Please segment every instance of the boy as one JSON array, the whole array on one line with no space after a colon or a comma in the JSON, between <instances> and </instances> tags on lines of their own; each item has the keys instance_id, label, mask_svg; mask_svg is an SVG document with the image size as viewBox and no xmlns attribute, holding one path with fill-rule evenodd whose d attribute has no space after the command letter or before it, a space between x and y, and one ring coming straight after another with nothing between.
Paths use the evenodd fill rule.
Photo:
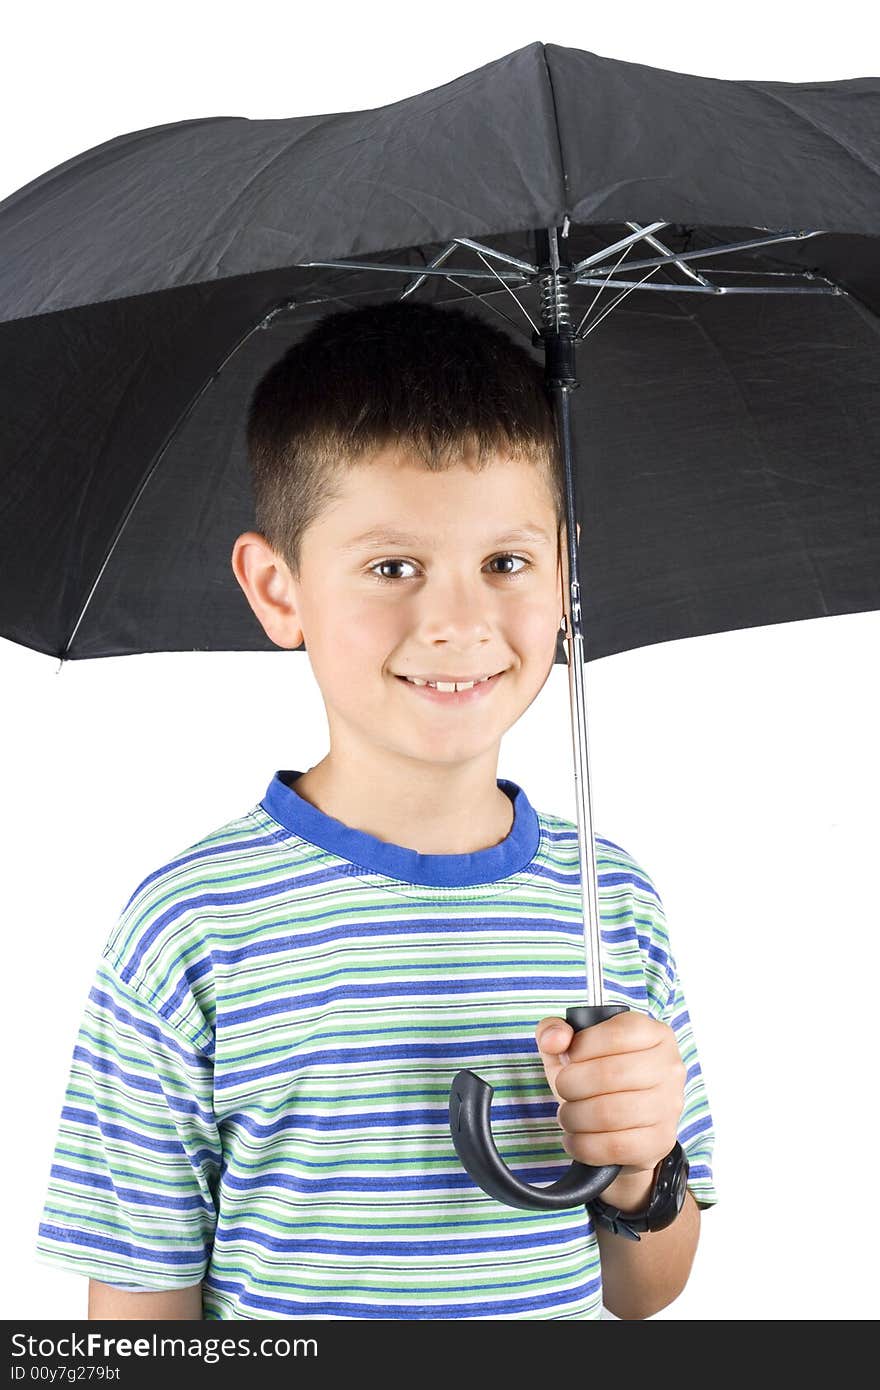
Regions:
<instances>
[{"instance_id":1,"label":"boy","mask_svg":"<svg viewBox=\"0 0 880 1390\"><path fill-rule=\"evenodd\" d=\"M623 848L596 836L607 997L632 1009L572 1038L564 1009L586 1001L577 827L531 806L522 787L496 777L500 739L537 696L551 672L564 608L564 505L553 418L538 364L502 332L461 310L392 302L328 316L264 375L251 402L247 433L258 528L236 538L231 566L259 622L279 648L306 647L329 717L330 751L308 771L277 771L261 803L177 855L137 887L105 945L78 1039L38 1243L40 1257L90 1276L90 1316L121 1318L598 1318L604 1304L621 1318L646 1318L679 1294L691 1269L702 1207L714 1202L711 1116L659 898L649 877ZM504 1160L530 1184L554 1181L573 1159L624 1166L602 1199L631 1214L644 1209L656 1166L680 1137L691 1163L686 1203L670 1226L632 1241L595 1226L586 1208L529 1212L504 1206L478 1189L458 1162L447 1123L450 1081L465 1066L494 1085L493 1130Z\"/></svg>"}]
</instances>

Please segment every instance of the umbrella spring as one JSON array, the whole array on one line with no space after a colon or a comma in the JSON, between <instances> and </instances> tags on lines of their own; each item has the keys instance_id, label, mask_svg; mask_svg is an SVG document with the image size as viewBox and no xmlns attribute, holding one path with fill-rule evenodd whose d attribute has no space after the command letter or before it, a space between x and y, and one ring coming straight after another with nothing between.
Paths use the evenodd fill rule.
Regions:
<instances>
[{"instance_id":1,"label":"umbrella spring","mask_svg":"<svg viewBox=\"0 0 880 1390\"><path fill-rule=\"evenodd\" d=\"M542 324L545 330L558 330L564 326L570 326L571 320L568 293L568 275L555 271L551 271L540 275L541 313Z\"/></svg>"}]
</instances>

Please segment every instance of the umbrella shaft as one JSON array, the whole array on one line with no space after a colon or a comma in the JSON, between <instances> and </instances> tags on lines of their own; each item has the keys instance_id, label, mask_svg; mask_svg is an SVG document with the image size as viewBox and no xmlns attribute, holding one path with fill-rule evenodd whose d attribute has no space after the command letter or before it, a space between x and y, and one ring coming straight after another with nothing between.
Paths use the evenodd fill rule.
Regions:
<instances>
[{"instance_id":1,"label":"umbrella shaft","mask_svg":"<svg viewBox=\"0 0 880 1390\"><path fill-rule=\"evenodd\" d=\"M604 1005L604 990L602 978L598 900L589 763L588 739L584 683L585 653L582 629L577 557L578 548L572 458L570 398L571 385L551 381L549 388L554 407L564 471L568 567L569 584L563 586L565 613L576 809L582 892L582 906L587 985L587 1002L592 1005Z\"/></svg>"},{"instance_id":2,"label":"umbrella shaft","mask_svg":"<svg viewBox=\"0 0 880 1390\"><path fill-rule=\"evenodd\" d=\"M583 923L585 955L587 971L587 1004L603 1005L605 1001L602 976L595 853L592 825L592 813L586 721L584 715L583 673L585 660L582 635L577 634L572 643L569 659L569 686L572 711L572 731L579 854L581 871Z\"/></svg>"}]
</instances>

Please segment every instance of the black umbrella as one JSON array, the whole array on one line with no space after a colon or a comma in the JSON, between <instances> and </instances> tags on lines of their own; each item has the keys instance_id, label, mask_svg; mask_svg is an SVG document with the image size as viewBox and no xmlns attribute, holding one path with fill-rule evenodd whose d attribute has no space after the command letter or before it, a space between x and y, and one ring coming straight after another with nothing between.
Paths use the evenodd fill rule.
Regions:
<instances>
[{"instance_id":1,"label":"black umbrella","mask_svg":"<svg viewBox=\"0 0 880 1390\"><path fill-rule=\"evenodd\" d=\"M0 635L64 660L156 651L274 649L243 598L228 563L229 538L253 525L243 432L249 395L265 369L327 312L393 298L416 298L506 320L543 354L566 471L569 591L565 595L569 678L590 1008L568 1011L573 1027L587 1026L621 1007L603 1004L583 676L584 661L675 638L880 608L880 417L879 404L880 81L870 78L811 84L729 81L676 74L538 42L439 88L374 111L263 121L227 116L169 124L116 138L48 172L0 204L0 351L3 363ZM489 1128L490 1087L467 1071L454 1078L449 1113L458 1154L481 1187L513 1205L570 1206L594 1197L618 1172L575 1165L550 1189L520 1184L499 1159Z\"/></svg>"}]
</instances>

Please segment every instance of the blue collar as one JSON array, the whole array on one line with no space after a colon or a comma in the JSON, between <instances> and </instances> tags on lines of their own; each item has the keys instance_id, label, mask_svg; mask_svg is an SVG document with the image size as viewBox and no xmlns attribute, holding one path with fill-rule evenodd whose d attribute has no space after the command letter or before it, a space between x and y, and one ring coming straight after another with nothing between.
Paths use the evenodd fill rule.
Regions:
<instances>
[{"instance_id":1,"label":"blue collar","mask_svg":"<svg viewBox=\"0 0 880 1390\"><path fill-rule=\"evenodd\" d=\"M430 886L466 886L492 882L516 873L525 868L535 856L541 839L538 817L521 787L505 779L496 779L497 784L514 803L514 819L510 832L499 844L467 854L426 854L379 839L364 831L352 828L325 813L296 793L292 784L302 773L295 770L280 770L275 772L260 806L274 819L293 833L341 858L383 875L409 883Z\"/></svg>"}]
</instances>

